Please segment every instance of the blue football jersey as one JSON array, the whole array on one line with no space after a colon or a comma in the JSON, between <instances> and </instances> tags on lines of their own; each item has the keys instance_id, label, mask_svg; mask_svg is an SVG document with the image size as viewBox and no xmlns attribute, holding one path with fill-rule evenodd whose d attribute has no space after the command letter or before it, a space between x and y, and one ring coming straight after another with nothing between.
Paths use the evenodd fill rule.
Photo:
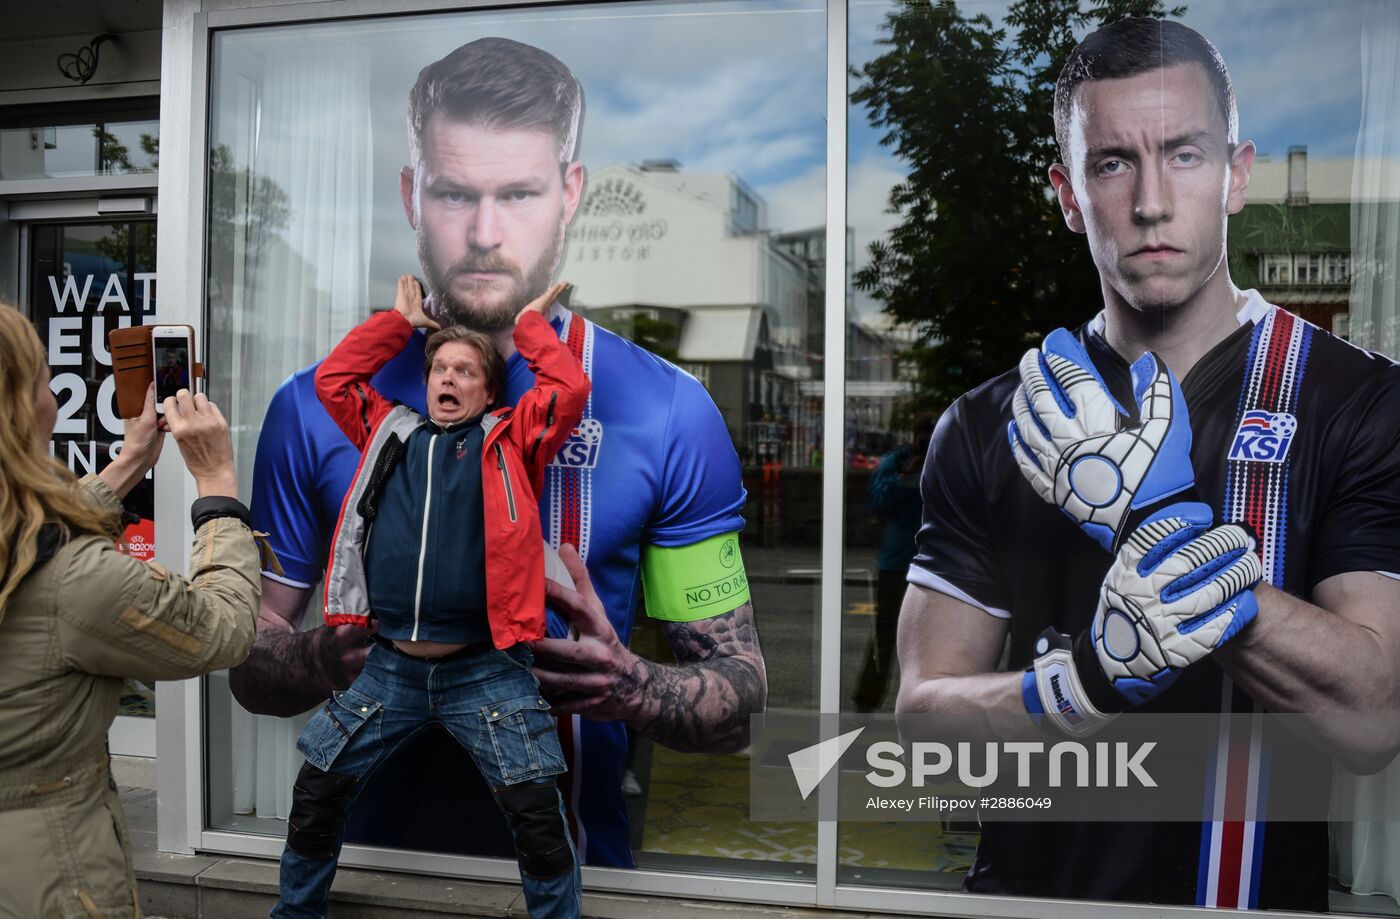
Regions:
<instances>
[{"instance_id":1,"label":"blue football jersey","mask_svg":"<svg viewBox=\"0 0 1400 919\"><path fill-rule=\"evenodd\" d=\"M542 530L552 545L576 545L621 642L628 642L641 599L639 567L642 545L683 546L742 529L745 497L738 457L721 414L700 382L677 367L567 310L556 308L552 323L582 363L594 386L584 417L549 467L540 507ZM315 364L290 376L274 395L259 441L252 489L254 526L269 533L289 584L308 587L319 580L342 501L361 458L321 406L314 392ZM360 796L347 833L349 841L480 854L512 854L502 824L495 845L471 846L459 828L464 821L500 820L468 758L444 733L436 730L392 758ZM560 721L560 738L571 768L560 782L583 859L591 865L631 866L627 812L621 788L628 747L624 724L575 718ZM426 393L421 373L425 335L416 333L403 352L377 374L372 383L384 396L423 411ZM533 374L518 353L507 361L506 401L511 403L534 384ZM568 626L550 611L548 633L564 637Z\"/></svg>"}]
</instances>

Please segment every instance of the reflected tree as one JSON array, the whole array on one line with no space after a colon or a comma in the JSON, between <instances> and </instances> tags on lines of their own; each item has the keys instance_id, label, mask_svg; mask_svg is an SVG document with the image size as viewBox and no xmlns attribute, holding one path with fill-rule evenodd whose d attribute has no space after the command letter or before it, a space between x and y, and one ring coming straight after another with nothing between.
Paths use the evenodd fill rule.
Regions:
<instances>
[{"instance_id":1,"label":"reflected tree","mask_svg":"<svg viewBox=\"0 0 1400 919\"><path fill-rule=\"evenodd\" d=\"M138 140L139 147L149 160L150 166L136 166L131 160L129 147L124 144L112 133L99 125L93 127L93 134L98 143L99 150L100 168L103 174L123 174L158 171L159 136L148 133L140 133Z\"/></svg>"},{"instance_id":2,"label":"reflected tree","mask_svg":"<svg viewBox=\"0 0 1400 919\"><path fill-rule=\"evenodd\" d=\"M289 196L273 179L253 174L247 167L235 167L232 153L226 145L218 145L210 151L209 190L209 255L211 270L211 296L215 297L232 275L232 260L236 252L247 258L265 250L276 231L287 226L291 213ZM120 223L95 245L104 256L124 266L134 257L133 265L148 270L156 264L156 235L151 225ZM100 147L103 162L111 172L134 172L129 148L110 133L97 126L93 131ZM149 158L153 169L158 167L159 137L143 133L139 139L141 150ZM136 229L135 239L131 238L133 225Z\"/></svg>"},{"instance_id":3,"label":"reflected tree","mask_svg":"<svg viewBox=\"0 0 1400 919\"><path fill-rule=\"evenodd\" d=\"M590 312L589 318L618 335L629 340L650 352L673 362L677 361L680 330L676 323L663 318L652 318L644 313L627 311L621 314L607 310Z\"/></svg>"},{"instance_id":4,"label":"reflected tree","mask_svg":"<svg viewBox=\"0 0 1400 919\"><path fill-rule=\"evenodd\" d=\"M920 332L920 343L908 352L916 367L919 401L943 405L979 383L1014 366L1022 353L1056 326L1074 327L1102 307L1100 285L1084 240L1066 230L1049 190L1048 167L1059 159L1053 131L1053 92L1060 70L1079 37L1101 24L1130 15L1182 16L1184 7L1166 8L1157 0L1016 0L1001 27L984 14L967 16L953 0L909 0L887 16L880 45L886 50L852 75L860 82L851 99L866 108L871 125L883 131L881 139L909 168L908 176L891 190L887 210L900 218L888 238L870 244L868 264L855 274L855 285L881 303L885 312Z\"/></svg>"},{"instance_id":5,"label":"reflected tree","mask_svg":"<svg viewBox=\"0 0 1400 919\"><path fill-rule=\"evenodd\" d=\"M145 224L119 223L106 235L96 242L95 247L103 256L129 270L153 270L156 264L156 235L152 226ZM139 138L139 146L150 162L150 169L136 169L131 161L129 148L114 135L97 125L92 130L98 144L103 172L115 175L158 170L159 137L143 132Z\"/></svg>"},{"instance_id":6,"label":"reflected tree","mask_svg":"<svg viewBox=\"0 0 1400 919\"><path fill-rule=\"evenodd\" d=\"M286 227L291 216L290 198L277 182L268 177L257 175L250 168L236 166L232 152L226 144L218 144L210 152L208 180L209 294L211 301L218 301L231 289L237 259L251 265L271 244L278 230Z\"/></svg>"},{"instance_id":7,"label":"reflected tree","mask_svg":"<svg viewBox=\"0 0 1400 919\"><path fill-rule=\"evenodd\" d=\"M652 319L644 315L636 315L632 320L631 339L638 345L655 354L673 362L678 360L678 352L679 330L675 324L662 319Z\"/></svg>"}]
</instances>

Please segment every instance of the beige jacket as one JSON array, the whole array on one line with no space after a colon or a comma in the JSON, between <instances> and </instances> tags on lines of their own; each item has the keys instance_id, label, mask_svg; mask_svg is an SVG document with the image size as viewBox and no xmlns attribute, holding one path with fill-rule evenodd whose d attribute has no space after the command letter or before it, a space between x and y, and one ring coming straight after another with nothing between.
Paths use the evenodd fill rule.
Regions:
<instances>
[{"instance_id":1,"label":"beige jacket","mask_svg":"<svg viewBox=\"0 0 1400 919\"><path fill-rule=\"evenodd\" d=\"M183 679L240 663L252 646L260 590L259 553L249 528L234 518L217 518L202 525L193 542L191 579L120 554L109 540L82 535L58 547L52 558L30 573L11 597L0 621L0 917L20 919L87 919L140 916L124 820L109 769L106 742L126 677L149 680ZM101 480L91 476L83 481L92 500L114 510L120 502Z\"/></svg>"}]
</instances>

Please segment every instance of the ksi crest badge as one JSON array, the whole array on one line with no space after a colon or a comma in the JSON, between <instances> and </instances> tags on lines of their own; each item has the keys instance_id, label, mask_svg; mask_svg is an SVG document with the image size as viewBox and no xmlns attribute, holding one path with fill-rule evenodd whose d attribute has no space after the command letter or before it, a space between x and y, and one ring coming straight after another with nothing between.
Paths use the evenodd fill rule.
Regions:
<instances>
[{"instance_id":1,"label":"ksi crest badge","mask_svg":"<svg viewBox=\"0 0 1400 919\"><path fill-rule=\"evenodd\" d=\"M1259 410L1252 410L1244 413L1228 455L1229 460L1269 462L1280 463L1285 460L1298 426L1296 418L1291 414L1284 412L1273 413Z\"/></svg>"},{"instance_id":2,"label":"ksi crest badge","mask_svg":"<svg viewBox=\"0 0 1400 919\"><path fill-rule=\"evenodd\" d=\"M603 424L596 419L589 418L581 421L561 447L550 465L580 468L592 468L596 466L603 435Z\"/></svg>"}]
</instances>

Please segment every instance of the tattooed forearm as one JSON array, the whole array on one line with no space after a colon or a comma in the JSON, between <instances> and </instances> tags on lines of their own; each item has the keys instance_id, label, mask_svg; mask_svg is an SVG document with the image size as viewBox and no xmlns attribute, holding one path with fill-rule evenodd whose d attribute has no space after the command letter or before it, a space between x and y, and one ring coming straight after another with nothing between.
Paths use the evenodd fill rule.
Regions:
<instances>
[{"instance_id":1,"label":"tattooed forearm","mask_svg":"<svg viewBox=\"0 0 1400 919\"><path fill-rule=\"evenodd\" d=\"M349 682L342 674L329 674L324 664L326 649L321 647L331 635L325 628L304 632L259 630L250 655L244 663L230 670L230 687L233 695L246 710L252 713L288 717L309 710L325 700L333 690L345 688Z\"/></svg>"},{"instance_id":2,"label":"tattooed forearm","mask_svg":"<svg viewBox=\"0 0 1400 919\"><path fill-rule=\"evenodd\" d=\"M750 715L765 710L767 691L766 675L751 604L746 604L722 616L688 623L667 623L664 629L679 666L668 666L639 659L624 680L640 702L635 716L627 720L635 730L673 749L695 752L732 752L748 745Z\"/></svg>"}]
</instances>

